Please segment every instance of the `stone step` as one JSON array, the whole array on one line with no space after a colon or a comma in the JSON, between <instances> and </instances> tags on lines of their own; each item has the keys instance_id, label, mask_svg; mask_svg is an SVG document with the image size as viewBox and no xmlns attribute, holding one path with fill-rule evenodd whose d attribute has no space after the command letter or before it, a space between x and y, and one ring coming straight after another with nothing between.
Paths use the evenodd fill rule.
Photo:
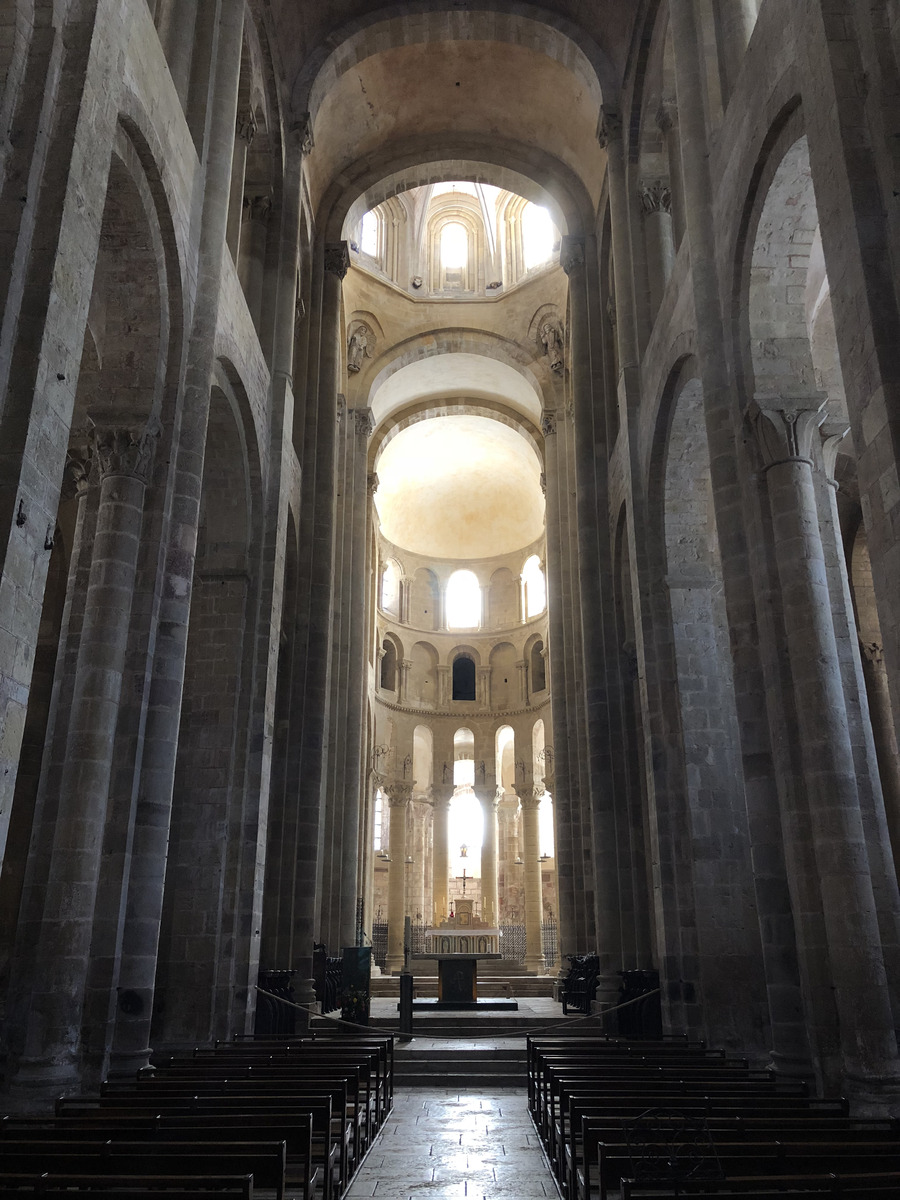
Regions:
<instances>
[{"instance_id":1,"label":"stone step","mask_svg":"<svg viewBox=\"0 0 900 1200\"><path fill-rule=\"evenodd\" d=\"M412 1074L401 1078L395 1074L395 1082L400 1088L434 1088L437 1084L442 1089L478 1089L494 1091L503 1088L523 1088L527 1081L526 1072L497 1075L483 1073L479 1069L457 1074L451 1073L442 1073L439 1077L432 1073Z\"/></svg>"},{"instance_id":2,"label":"stone step","mask_svg":"<svg viewBox=\"0 0 900 1200\"><path fill-rule=\"evenodd\" d=\"M526 1047L470 1049L418 1048L414 1046L398 1047L394 1060L394 1079L397 1086L410 1088L435 1086L496 1089L506 1087L522 1087L526 1084L527 1064Z\"/></svg>"},{"instance_id":3,"label":"stone step","mask_svg":"<svg viewBox=\"0 0 900 1200\"><path fill-rule=\"evenodd\" d=\"M552 997L554 981L552 977L516 976L484 977L479 970L477 984L478 996L485 998L501 998L509 994L513 997ZM373 977L371 981L371 995L375 997L399 997L399 975ZM414 990L422 998L437 997L437 975L422 975L414 974Z\"/></svg>"}]
</instances>

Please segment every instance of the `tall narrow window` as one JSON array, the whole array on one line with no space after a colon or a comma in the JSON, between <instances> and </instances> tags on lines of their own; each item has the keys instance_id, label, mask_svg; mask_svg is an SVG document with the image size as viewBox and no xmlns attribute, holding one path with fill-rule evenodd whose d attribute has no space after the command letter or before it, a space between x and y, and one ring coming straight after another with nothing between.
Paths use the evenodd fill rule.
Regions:
<instances>
[{"instance_id":1,"label":"tall narrow window","mask_svg":"<svg viewBox=\"0 0 900 1200\"><path fill-rule=\"evenodd\" d=\"M546 673L543 642L539 639L532 647L530 655L530 662L531 692L536 693L546 689Z\"/></svg>"},{"instance_id":2,"label":"tall narrow window","mask_svg":"<svg viewBox=\"0 0 900 1200\"><path fill-rule=\"evenodd\" d=\"M373 257L378 257L378 219L374 211L369 211L362 217L361 240L361 248L364 253Z\"/></svg>"},{"instance_id":3,"label":"tall narrow window","mask_svg":"<svg viewBox=\"0 0 900 1200\"><path fill-rule=\"evenodd\" d=\"M477 577L472 571L460 570L453 573L447 585L446 599L447 626L452 629L478 629L481 623L482 595Z\"/></svg>"},{"instance_id":4,"label":"tall narrow window","mask_svg":"<svg viewBox=\"0 0 900 1200\"><path fill-rule=\"evenodd\" d=\"M457 270L465 267L468 262L468 235L464 226L457 222L452 222L445 225L441 232L441 264L446 269Z\"/></svg>"},{"instance_id":5,"label":"tall narrow window","mask_svg":"<svg viewBox=\"0 0 900 1200\"><path fill-rule=\"evenodd\" d=\"M452 700L471 701L476 700L476 670L474 660L464 655L460 655L453 661L452 676Z\"/></svg>"},{"instance_id":6,"label":"tall narrow window","mask_svg":"<svg viewBox=\"0 0 900 1200\"><path fill-rule=\"evenodd\" d=\"M549 214L545 208L528 203L522 215L522 233L524 262L527 271L548 261L552 254L556 236L556 232Z\"/></svg>"},{"instance_id":7,"label":"tall narrow window","mask_svg":"<svg viewBox=\"0 0 900 1200\"><path fill-rule=\"evenodd\" d=\"M385 639L382 645L380 680L382 689L388 691L395 691L397 682L397 655L395 646L390 640Z\"/></svg>"},{"instance_id":8,"label":"tall narrow window","mask_svg":"<svg viewBox=\"0 0 900 1200\"><path fill-rule=\"evenodd\" d=\"M379 853L383 847L383 794L380 788L375 793L373 817L374 830L373 835L373 850Z\"/></svg>"},{"instance_id":9,"label":"tall narrow window","mask_svg":"<svg viewBox=\"0 0 900 1200\"><path fill-rule=\"evenodd\" d=\"M546 587L544 574L538 555L532 555L526 562L523 568L522 577L525 590L525 597L526 619L530 619L542 613L546 606Z\"/></svg>"}]
</instances>

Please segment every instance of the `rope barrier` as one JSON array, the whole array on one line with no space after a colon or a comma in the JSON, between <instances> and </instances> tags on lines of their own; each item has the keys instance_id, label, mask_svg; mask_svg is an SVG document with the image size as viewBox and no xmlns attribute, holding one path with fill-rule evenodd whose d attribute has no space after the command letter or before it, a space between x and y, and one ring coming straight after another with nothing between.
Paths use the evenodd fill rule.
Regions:
<instances>
[{"instance_id":1,"label":"rope barrier","mask_svg":"<svg viewBox=\"0 0 900 1200\"><path fill-rule=\"evenodd\" d=\"M660 993L661 989L657 988L631 1000L606 1008L599 1013L585 1016L531 1029L521 1033L470 1035L434 1034L411 1034L412 1039L420 1038L428 1038L432 1040L457 1040L461 1041L496 1040L500 1037L509 1038L524 1038L564 1027L569 1029L586 1021L594 1021L644 1000L649 997ZM312 1005L304 1005L286 1000L255 985L257 992L281 1003L304 1012L309 1016L319 1016L337 1025L343 1025L356 1031L367 1029L376 1034L390 1035L409 1040L411 1036L403 1031L350 1022L314 1011Z\"/></svg>"}]
</instances>

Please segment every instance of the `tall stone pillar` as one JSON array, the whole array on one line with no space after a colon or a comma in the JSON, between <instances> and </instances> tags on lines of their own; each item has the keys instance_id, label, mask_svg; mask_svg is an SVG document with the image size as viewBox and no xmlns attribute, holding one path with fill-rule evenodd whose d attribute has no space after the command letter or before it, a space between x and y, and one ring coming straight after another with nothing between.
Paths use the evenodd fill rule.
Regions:
<instances>
[{"instance_id":1,"label":"tall stone pillar","mask_svg":"<svg viewBox=\"0 0 900 1200\"><path fill-rule=\"evenodd\" d=\"M481 871L482 917L492 926L499 924L498 879L498 807L503 789L476 786L475 793L481 806L484 820L484 832L481 850Z\"/></svg>"},{"instance_id":2,"label":"tall stone pillar","mask_svg":"<svg viewBox=\"0 0 900 1200\"><path fill-rule=\"evenodd\" d=\"M713 4L719 65L719 73L723 107L727 107L728 101L733 92L757 18L759 4L757 0L726 0L726 2Z\"/></svg>"},{"instance_id":3,"label":"tall stone pillar","mask_svg":"<svg viewBox=\"0 0 900 1200\"><path fill-rule=\"evenodd\" d=\"M434 784L432 789L434 814L433 823L433 922L436 926L449 915L449 810L454 791L454 784Z\"/></svg>"},{"instance_id":4,"label":"tall stone pillar","mask_svg":"<svg viewBox=\"0 0 900 1200\"><path fill-rule=\"evenodd\" d=\"M669 171L669 185L674 250L677 252L685 232L684 192L680 138L678 127L678 110L675 102L672 98L663 100L657 113L656 121L665 141Z\"/></svg>"},{"instance_id":5,"label":"tall stone pillar","mask_svg":"<svg viewBox=\"0 0 900 1200\"><path fill-rule=\"evenodd\" d=\"M235 128L226 238L228 246L236 266L239 258L239 247L243 214L244 186L247 156L255 136L257 126L256 117L249 105L238 113Z\"/></svg>"},{"instance_id":6,"label":"tall stone pillar","mask_svg":"<svg viewBox=\"0 0 900 1200\"><path fill-rule=\"evenodd\" d=\"M671 189L665 180L642 181L639 191L640 207L643 220L645 239L651 316L656 317L674 265L675 249L671 211Z\"/></svg>"},{"instance_id":7,"label":"tall stone pillar","mask_svg":"<svg viewBox=\"0 0 900 1200\"><path fill-rule=\"evenodd\" d=\"M576 847L580 847L580 836L576 838L576 814L569 795L570 769L568 749L571 743L567 698L562 683L566 679L568 664L558 662L555 677L559 684L550 692L553 725L561 750L558 763L560 784L559 804L557 816L557 851L559 867L559 934L563 952L574 952L577 948L576 916L578 905L576 901L579 874L576 870ZM558 415L557 411L544 411L541 426L544 437L545 466L547 477L548 576L550 643L554 656L564 653L565 636L561 601L557 603L556 590L560 586L562 567L558 542L561 526L559 475ZM583 265L583 247L565 243L561 259L567 274L576 269L579 262ZM516 730L516 758L531 764L532 753L530 733L521 738Z\"/></svg>"},{"instance_id":8,"label":"tall stone pillar","mask_svg":"<svg viewBox=\"0 0 900 1200\"><path fill-rule=\"evenodd\" d=\"M79 1080L82 1014L90 956L95 902L100 876L103 838L113 764L114 745L143 518L144 494L152 460L153 437L148 431L96 430L94 450L101 482L92 558L67 736L66 758L61 781L52 855L37 952L38 970L33 988L24 1049L15 1083L19 1087L70 1087Z\"/></svg>"},{"instance_id":9,"label":"tall stone pillar","mask_svg":"<svg viewBox=\"0 0 900 1200\"><path fill-rule=\"evenodd\" d=\"M402 659L398 664L399 683L398 684L398 703L409 703L409 675L413 665L412 660L406 659Z\"/></svg>"},{"instance_id":10,"label":"tall stone pillar","mask_svg":"<svg viewBox=\"0 0 900 1200\"><path fill-rule=\"evenodd\" d=\"M526 939L525 970L541 975L545 968L542 946L542 896L539 839L539 810L543 789L528 785L517 788L522 810Z\"/></svg>"},{"instance_id":11,"label":"tall stone pillar","mask_svg":"<svg viewBox=\"0 0 900 1200\"><path fill-rule=\"evenodd\" d=\"M711 487L721 560L726 610L733 648L755 646L763 639L769 600L758 592L762 566L758 553L747 544L748 513L741 481L748 467L740 438L740 416L722 348L726 338L714 234L713 191L702 81L707 59L692 0L670 0L670 25L673 39L684 193L705 420L709 448ZM768 1016L773 1066L792 1072L809 1070L809 1049L806 1041L795 925L810 908L791 906L779 783L789 770L767 700L778 684L761 659L746 653L733 653L734 696L741 737L741 778L736 784L729 818L735 828L748 828L750 858L745 886L743 863L722 874L722 883L733 891L737 885L755 893L756 915L746 903L735 909L731 922L746 947L743 970L749 981L739 1037L744 1046L758 1044ZM765 971L765 995L756 1000L759 946ZM733 1006L724 1007L729 981L724 980L722 1009L723 1024L734 1025Z\"/></svg>"},{"instance_id":12,"label":"tall stone pillar","mask_svg":"<svg viewBox=\"0 0 900 1200\"><path fill-rule=\"evenodd\" d=\"M763 460L770 509L787 647L795 696L802 774L810 821L834 999L839 1025L843 1084L853 1093L864 1095L900 1085L896 1043L858 792L812 476L812 441L823 418L824 394L798 396L757 396L750 418ZM791 812L785 813L788 832L796 825Z\"/></svg>"},{"instance_id":13,"label":"tall stone pillar","mask_svg":"<svg viewBox=\"0 0 900 1200\"><path fill-rule=\"evenodd\" d=\"M385 786L390 808L390 857L388 887L388 940L386 960L386 972L398 973L404 967L404 922L407 915L405 889L406 875L407 817L412 794L412 783L403 781L392 781Z\"/></svg>"},{"instance_id":14,"label":"tall stone pillar","mask_svg":"<svg viewBox=\"0 0 900 1200\"><path fill-rule=\"evenodd\" d=\"M265 277L265 266L269 219L272 208L271 198L268 194L246 195L243 202L244 219L241 232L238 271L247 306L256 329L260 333Z\"/></svg>"},{"instance_id":15,"label":"tall stone pillar","mask_svg":"<svg viewBox=\"0 0 900 1200\"><path fill-rule=\"evenodd\" d=\"M437 666L437 706L441 709L445 709L449 707L451 691L451 667L444 665Z\"/></svg>"},{"instance_id":16,"label":"tall stone pillar","mask_svg":"<svg viewBox=\"0 0 900 1200\"><path fill-rule=\"evenodd\" d=\"M348 456L350 503L345 512L346 529L349 545L349 578L344 581L349 629L347 673L347 695L344 710L344 728L340 737L344 747L343 793L340 849L341 861L341 905L339 936L342 947L355 944L357 901L360 891L358 868L360 813L363 790L363 733L365 726L367 671L365 643L365 623L367 572L367 529L369 502L367 459L369 437L375 429L371 408L362 408L349 411L352 424L348 430ZM404 673L404 697L407 677Z\"/></svg>"},{"instance_id":17,"label":"tall stone pillar","mask_svg":"<svg viewBox=\"0 0 900 1200\"><path fill-rule=\"evenodd\" d=\"M479 685L478 690L481 709L490 709L491 705L491 672L490 667L480 667L478 670Z\"/></svg>"},{"instance_id":18,"label":"tall stone pillar","mask_svg":"<svg viewBox=\"0 0 900 1200\"><path fill-rule=\"evenodd\" d=\"M862 642L863 667L873 732L895 867L900 878L900 763L882 644L875 640Z\"/></svg>"},{"instance_id":19,"label":"tall stone pillar","mask_svg":"<svg viewBox=\"0 0 900 1200\"><path fill-rule=\"evenodd\" d=\"M515 665L517 673L517 691L518 701L521 706L525 706L528 702L528 678L527 674L528 666L527 661L523 659L516 662Z\"/></svg>"}]
</instances>

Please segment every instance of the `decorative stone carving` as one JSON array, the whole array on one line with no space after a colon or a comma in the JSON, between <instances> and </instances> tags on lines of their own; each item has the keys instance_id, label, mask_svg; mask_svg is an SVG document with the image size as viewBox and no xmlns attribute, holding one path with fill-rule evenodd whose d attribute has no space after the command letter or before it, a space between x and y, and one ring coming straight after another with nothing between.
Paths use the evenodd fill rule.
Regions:
<instances>
[{"instance_id":1,"label":"decorative stone carving","mask_svg":"<svg viewBox=\"0 0 900 1200\"><path fill-rule=\"evenodd\" d=\"M540 479L540 484L543 495L546 497L547 493L547 477L545 472L541 472Z\"/></svg>"},{"instance_id":2,"label":"decorative stone carving","mask_svg":"<svg viewBox=\"0 0 900 1200\"><path fill-rule=\"evenodd\" d=\"M645 216L661 212L671 215L671 189L666 181L660 179L652 181L641 181L639 192L639 198L642 214Z\"/></svg>"},{"instance_id":3,"label":"decorative stone carving","mask_svg":"<svg viewBox=\"0 0 900 1200\"><path fill-rule=\"evenodd\" d=\"M314 143L311 114L306 111L300 118L296 124L296 129L300 142L301 154L305 157L310 153L314 147Z\"/></svg>"},{"instance_id":4,"label":"decorative stone carving","mask_svg":"<svg viewBox=\"0 0 900 1200\"><path fill-rule=\"evenodd\" d=\"M404 780L393 780L385 784L383 789L387 796L391 808L407 807L412 798L413 782Z\"/></svg>"},{"instance_id":5,"label":"decorative stone carving","mask_svg":"<svg viewBox=\"0 0 900 1200\"><path fill-rule=\"evenodd\" d=\"M236 123L236 136L241 140L246 142L248 148L252 145L258 126L255 114L252 109L248 108L238 113Z\"/></svg>"},{"instance_id":6,"label":"decorative stone carving","mask_svg":"<svg viewBox=\"0 0 900 1200\"><path fill-rule=\"evenodd\" d=\"M538 810L545 790L542 784L528 787L524 786L517 787L517 794L523 811L533 811Z\"/></svg>"},{"instance_id":7,"label":"decorative stone carving","mask_svg":"<svg viewBox=\"0 0 900 1200\"><path fill-rule=\"evenodd\" d=\"M324 268L327 273L335 275L341 280L345 278L350 265L350 259L349 248L346 242L342 242L325 246L324 256Z\"/></svg>"},{"instance_id":8,"label":"decorative stone carving","mask_svg":"<svg viewBox=\"0 0 900 1200\"><path fill-rule=\"evenodd\" d=\"M64 482L64 494L69 498L82 495L88 491L92 483L96 481L96 462L93 441L88 434L79 438L75 444L71 445L67 455Z\"/></svg>"},{"instance_id":9,"label":"decorative stone carving","mask_svg":"<svg viewBox=\"0 0 900 1200\"><path fill-rule=\"evenodd\" d=\"M300 294L299 283L298 279L297 295L295 305L295 328L299 329L306 316L306 306L304 301Z\"/></svg>"},{"instance_id":10,"label":"decorative stone carving","mask_svg":"<svg viewBox=\"0 0 900 1200\"><path fill-rule=\"evenodd\" d=\"M245 195L243 202L243 214L245 220L266 223L270 215L272 207L271 197L267 194L260 194L256 195Z\"/></svg>"},{"instance_id":11,"label":"decorative stone carving","mask_svg":"<svg viewBox=\"0 0 900 1200\"><path fill-rule=\"evenodd\" d=\"M369 496L374 497L379 487L379 478L376 472L370 472L367 477L367 489Z\"/></svg>"},{"instance_id":12,"label":"decorative stone carving","mask_svg":"<svg viewBox=\"0 0 900 1200\"><path fill-rule=\"evenodd\" d=\"M791 461L812 462L813 439L825 418L825 393L812 392L804 395L791 396L757 395L748 410L747 420L755 436L767 470L780 463Z\"/></svg>"},{"instance_id":13,"label":"decorative stone carving","mask_svg":"<svg viewBox=\"0 0 900 1200\"><path fill-rule=\"evenodd\" d=\"M619 110L611 106L605 105L601 107L597 131L597 138L601 148L606 149L611 142L620 140L622 136L623 124L621 114Z\"/></svg>"},{"instance_id":14,"label":"decorative stone carving","mask_svg":"<svg viewBox=\"0 0 900 1200\"><path fill-rule=\"evenodd\" d=\"M550 410L543 412L541 420L541 429L545 438L557 434L557 412Z\"/></svg>"},{"instance_id":15,"label":"decorative stone carving","mask_svg":"<svg viewBox=\"0 0 900 1200\"><path fill-rule=\"evenodd\" d=\"M879 664L883 663L883 645L877 642L871 641L861 641L862 650L866 658L870 663Z\"/></svg>"},{"instance_id":16,"label":"decorative stone carving","mask_svg":"<svg viewBox=\"0 0 900 1200\"><path fill-rule=\"evenodd\" d=\"M119 428L115 429L99 429L94 431L94 443L98 467L101 478L112 476L127 476L146 482L151 470L157 432L148 428L141 432Z\"/></svg>"},{"instance_id":17,"label":"decorative stone carving","mask_svg":"<svg viewBox=\"0 0 900 1200\"><path fill-rule=\"evenodd\" d=\"M565 365L563 354L563 332L560 323L552 320L545 320L540 327L539 337L543 350L543 354L547 357L551 371L558 374L564 373Z\"/></svg>"},{"instance_id":18,"label":"decorative stone carving","mask_svg":"<svg viewBox=\"0 0 900 1200\"><path fill-rule=\"evenodd\" d=\"M585 261L584 252L584 240L570 235L564 235L561 240L560 255L560 265L568 277L574 271L584 266Z\"/></svg>"},{"instance_id":19,"label":"decorative stone carving","mask_svg":"<svg viewBox=\"0 0 900 1200\"><path fill-rule=\"evenodd\" d=\"M375 336L367 324L361 322L352 328L348 341L347 356L347 368L350 373L359 373L364 358L374 358Z\"/></svg>"},{"instance_id":20,"label":"decorative stone carving","mask_svg":"<svg viewBox=\"0 0 900 1200\"><path fill-rule=\"evenodd\" d=\"M375 426L374 418L371 408L352 409L355 423L356 432L360 437L368 438L374 432Z\"/></svg>"},{"instance_id":21,"label":"decorative stone carving","mask_svg":"<svg viewBox=\"0 0 900 1200\"><path fill-rule=\"evenodd\" d=\"M841 443L850 431L849 425L843 425L832 422L825 422L820 431L822 439L823 457L825 470L830 483L837 489L838 485L835 478L836 462Z\"/></svg>"}]
</instances>

